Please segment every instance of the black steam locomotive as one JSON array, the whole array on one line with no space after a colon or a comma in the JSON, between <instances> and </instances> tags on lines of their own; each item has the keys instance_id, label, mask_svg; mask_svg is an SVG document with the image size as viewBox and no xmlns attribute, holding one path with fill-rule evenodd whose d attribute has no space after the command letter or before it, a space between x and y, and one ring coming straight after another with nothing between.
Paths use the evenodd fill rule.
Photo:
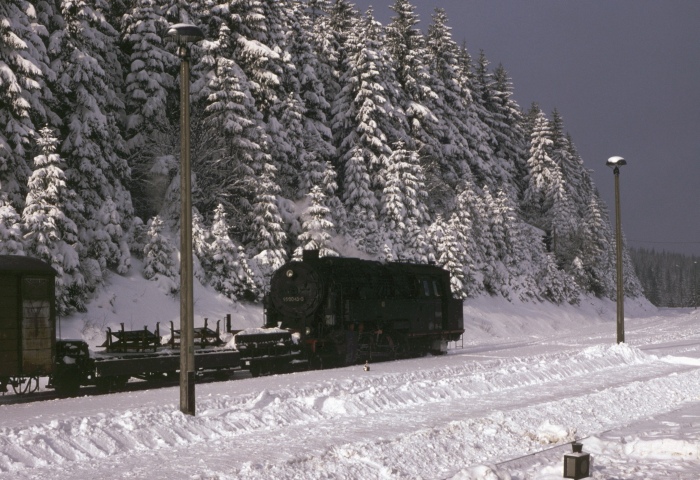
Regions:
<instances>
[{"instance_id":1,"label":"black steam locomotive","mask_svg":"<svg viewBox=\"0 0 700 480\"><path fill-rule=\"evenodd\" d=\"M277 270L271 278L269 292L264 299L265 329L254 333L241 332L234 338L245 365L254 375L301 368L317 368L332 367L445 352L448 342L458 340L464 332L462 302L451 295L449 272L433 265L369 261L352 258L327 257L319 258L317 251L305 251L303 261L289 262Z\"/></svg>"}]
</instances>

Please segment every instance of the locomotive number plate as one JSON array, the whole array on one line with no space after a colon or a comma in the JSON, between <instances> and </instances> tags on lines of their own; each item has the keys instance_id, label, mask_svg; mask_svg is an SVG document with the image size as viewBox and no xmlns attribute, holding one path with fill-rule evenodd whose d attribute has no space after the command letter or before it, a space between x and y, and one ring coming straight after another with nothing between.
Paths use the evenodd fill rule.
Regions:
<instances>
[{"instance_id":1,"label":"locomotive number plate","mask_svg":"<svg viewBox=\"0 0 700 480\"><path fill-rule=\"evenodd\" d=\"M282 298L283 302L288 303L298 303L306 301L304 296L287 296Z\"/></svg>"}]
</instances>

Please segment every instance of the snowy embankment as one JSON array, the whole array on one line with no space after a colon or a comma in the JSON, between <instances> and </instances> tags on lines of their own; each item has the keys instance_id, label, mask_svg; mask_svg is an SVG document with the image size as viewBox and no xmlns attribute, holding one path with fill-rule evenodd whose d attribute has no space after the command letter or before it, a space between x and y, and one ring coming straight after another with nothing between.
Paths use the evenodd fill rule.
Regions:
<instances>
[{"instance_id":1,"label":"snowy embankment","mask_svg":"<svg viewBox=\"0 0 700 480\"><path fill-rule=\"evenodd\" d=\"M508 303L484 299L465 307L470 333L463 346L445 356L375 364L368 373L359 367L251 379L247 378L197 386L197 416L191 417L179 413L177 388L0 407L0 478L297 479L311 478L372 479L494 479L561 479L561 457L565 450L547 449L580 438L596 460L592 478L631 478L634 471L658 479L698 478L700 474L699 429L688 408L700 413L700 318L695 312L638 312L627 324L628 344L615 345L611 305L596 303L580 308Z\"/></svg>"}]
</instances>

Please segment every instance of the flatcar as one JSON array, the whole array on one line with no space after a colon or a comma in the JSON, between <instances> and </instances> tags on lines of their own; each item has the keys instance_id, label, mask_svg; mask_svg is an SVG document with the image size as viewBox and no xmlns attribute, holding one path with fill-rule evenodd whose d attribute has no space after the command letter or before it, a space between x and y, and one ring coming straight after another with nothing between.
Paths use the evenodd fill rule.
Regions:
<instances>
[{"instance_id":1,"label":"flatcar","mask_svg":"<svg viewBox=\"0 0 700 480\"><path fill-rule=\"evenodd\" d=\"M51 266L40 260L24 256L0 255L0 394L11 388L17 393L31 393L39 387L39 377L49 377L48 386L65 395L76 394L81 386L96 386L103 390L112 390L123 386L129 379L158 380L175 377L179 368L179 332L170 325L169 342L164 342L158 327L152 332L147 329L132 331L121 328L115 331L107 329L105 342L100 350L91 351L84 340L56 339L55 281L56 273ZM206 325L194 329L195 368L198 373L226 374L240 369L240 354L236 349L222 344L219 322L214 331Z\"/></svg>"},{"instance_id":2,"label":"flatcar","mask_svg":"<svg viewBox=\"0 0 700 480\"><path fill-rule=\"evenodd\" d=\"M303 368L324 368L423 355L427 353L444 353L448 342L458 340L464 332L462 302L451 294L449 272L437 266L396 262L384 263L354 258L326 257L319 258L318 251L304 251L303 261L290 261L273 273L264 303L265 328L251 334L244 332L235 336L235 342L242 355L244 364L254 375Z\"/></svg>"}]
</instances>

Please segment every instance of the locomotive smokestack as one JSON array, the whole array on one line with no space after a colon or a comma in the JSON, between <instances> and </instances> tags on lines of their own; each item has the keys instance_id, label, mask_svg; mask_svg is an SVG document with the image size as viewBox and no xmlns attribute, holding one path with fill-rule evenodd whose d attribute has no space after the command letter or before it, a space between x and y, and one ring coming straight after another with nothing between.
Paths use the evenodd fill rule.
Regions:
<instances>
[{"instance_id":1,"label":"locomotive smokestack","mask_svg":"<svg viewBox=\"0 0 700 480\"><path fill-rule=\"evenodd\" d=\"M303 253L302 258L304 262L311 262L319 260L319 250L304 250Z\"/></svg>"}]
</instances>

